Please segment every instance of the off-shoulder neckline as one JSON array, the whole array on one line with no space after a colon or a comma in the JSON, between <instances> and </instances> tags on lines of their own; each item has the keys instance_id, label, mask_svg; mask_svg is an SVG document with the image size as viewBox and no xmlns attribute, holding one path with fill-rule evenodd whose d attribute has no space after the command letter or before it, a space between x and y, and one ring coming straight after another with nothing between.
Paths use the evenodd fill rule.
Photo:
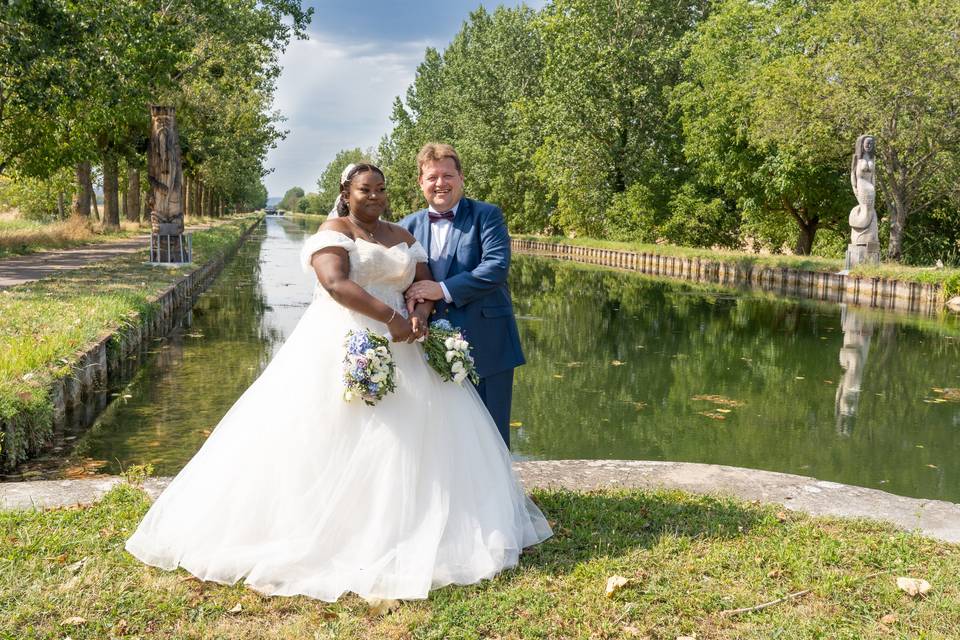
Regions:
<instances>
[{"instance_id":1,"label":"off-shoulder neckline","mask_svg":"<svg viewBox=\"0 0 960 640\"><path fill-rule=\"evenodd\" d=\"M413 249L415 245L419 244L419 241L415 239L413 244L407 244L404 240L394 245L388 246L381 243L367 240L363 238L354 238L342 232L330 229L325 229L318 232L323 232L337 234L355 243L359 241L388 250L399 247L402 245L407 249Z\"/></svg>"}]
</instances>

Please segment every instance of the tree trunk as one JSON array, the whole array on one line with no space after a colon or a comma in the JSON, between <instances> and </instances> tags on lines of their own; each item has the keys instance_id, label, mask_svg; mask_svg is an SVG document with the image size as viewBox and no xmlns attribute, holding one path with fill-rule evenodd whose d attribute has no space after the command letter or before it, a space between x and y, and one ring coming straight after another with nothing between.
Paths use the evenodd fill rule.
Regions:
<instances>
[{"instance_id":1,"label":"tree trunk","mask_svg":"<svg viewBox=\"0 0 960 640\"><path fill-rule=\"evenodd\" d=\"M892 196L889 203L890 215L890 225L888 251L888 258L894 261L900 261L902 257L902 246L906 215L906 207L903 196L897 192L897 188L891 188Z\"/></svg>"},{"instance_id":2,"label":"tree trunk","mask_svg":"<svg viewBox=\"0 0 960 640\"><path fill-rule=\"evenodd\" d=\"M128 166L127 175L128 179L127 192L127 199L125 205L125 216L128 221L139 223L140 219L141 199L141 189L139 169L132 166Z\"/></svg>"},{"instance_id":3,"label":"tree trunk","mask_svg":"<svg viewBox=\"0 0 960 640\"><path fill-rule=\"evenodd\" d=\"M795 248L796 255L810 255L815 236L818 226L818 221L815 219L814 221L805 223L798 223L799 231Z\"/></svg>"},{"instance_id":4,"label":"tree trunk","mask_svg":"<svg viewBox=\"0 0 960 640\"><path fill-rule=\"evenodd\" d=\"M181 185L183 180L181 154L175 118L175 111L174 107L151 106L151 134L148 152L148 174L150 186L148 204L153 232L163 234L182 234L184 216Z\"/></svg>"},{"instance_id":5,"label":"tree trunk","mask_svg":"<svg viewBox=\"0 0 960 640\"><path fill-rule=\"evenodd\" d=\"M94 189L91 188L90 192L90 196L93 209L95 216L98 221L101 220L98 203L97 196Z\"/></svg>"},{"instance_id":6,"label":"tree trunk","mask_svg":"<svg viewBox=\"0 0 960 640\"><path fill-rule=\"evenodd\" d=\"M65 219L66 215L65 194L61 190L58 194L58 215L60 219Z\"/></svg>"},{"instance_id":7,"label":"tree trunk","mask_svg":"<svg viewBox=\"0 0 960 640\"><path fill-rule=\"evenodd\" d=\"M77 164L76 168L77 190L74 195L71 206L71 213L86 218L90 217L91 208L90 204L93 191L91 181L91 169L90 162L85 161Z\"/></svg>"},{"instance_id":8,"label":"tree trunk","mask_svg":"<svg viewBox=\"0 0 960 640\"><path fill-rule=\"evenodd\" d=\"M218 196L218 217L224 217L224 207L223 200L221 196Z\"/></svg>"},{"instance_id":9,"label":"tree trunk","mask_svg":"<svg viewBox=\"0 0 960 640\"><path fill-rule=\"evenodd\" d=\"M117 158L112 151L108 151L103 154L103 167L104 208L103 223L103 228L107 230L119 229L118 175L118 162Z\"/></svg>"},{"instance_id":10,"label":"tree trunk","mask_svg":"<svg viewBox=\"0 0 960 640\"><path fill-rule=\"evenodd\" d=\"M198 203L199 215L202 217L206 217L207 213L206 208L206 190L203 182L199 180L198 185Z\"/></svg>"}]
</instances>

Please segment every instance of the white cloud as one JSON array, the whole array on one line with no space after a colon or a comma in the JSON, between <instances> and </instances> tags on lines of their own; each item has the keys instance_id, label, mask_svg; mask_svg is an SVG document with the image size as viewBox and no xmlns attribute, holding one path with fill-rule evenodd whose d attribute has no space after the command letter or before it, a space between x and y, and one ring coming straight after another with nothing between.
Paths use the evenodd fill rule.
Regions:
<instances>
[{"instance_id":1,"label":"white cloud","mask_svg":"<svg viewBox=\"0 0 960 640\"><path fill-rule=\"evenodd\" d=\"M292 186L300 186L309 191L316 190L316 182L325 167L340 149L376 147L381 137L392 129L389 118L395 97L404 95L414 78L417 65L422 61L426 47L438 45L429 41L340 43L322 34L312 33L309 40L292 42L281 59L283 70L275 93L274 108L281 111L288 119L281 125L291 133L268 155L266 166L275 169L264 180L271 196L279 196Z\"/></svg>"}]
</instances>

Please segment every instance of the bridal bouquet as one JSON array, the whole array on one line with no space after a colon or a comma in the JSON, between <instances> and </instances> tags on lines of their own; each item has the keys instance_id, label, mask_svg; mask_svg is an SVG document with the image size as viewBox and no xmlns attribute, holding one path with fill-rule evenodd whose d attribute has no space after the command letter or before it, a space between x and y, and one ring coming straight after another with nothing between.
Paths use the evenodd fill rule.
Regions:
<instances>
[{"instance_id":1,"label":"bridal bouquet","mask_svg":"<svg viewBox=\"0 0 960 640\"><path fill-rule=\"evenodd\" d=\"M461 384L467 378L476 385L478 378L474 364L474 360L470 353L470 345L465 339L460 329L454 326L448 320L438 320L430 323L430 331L423 345L428 363L440 376L445 381L452 380Z\"/></svg>"},{"instance_id":2,"label":"bridal bouquet","mask_svg":"<svg viewBox=\"0 0 960 640\"><path fill-rule=\"evenodd\" d=\"M343 361L344 367L343 377L345 386L344 399L349 402L355 399L360 399L372 407L388 393L396 389L395 374L395 365L387 338L369 330L350 330L346 337L346 354Z\"/></svg>"}]
</instances>

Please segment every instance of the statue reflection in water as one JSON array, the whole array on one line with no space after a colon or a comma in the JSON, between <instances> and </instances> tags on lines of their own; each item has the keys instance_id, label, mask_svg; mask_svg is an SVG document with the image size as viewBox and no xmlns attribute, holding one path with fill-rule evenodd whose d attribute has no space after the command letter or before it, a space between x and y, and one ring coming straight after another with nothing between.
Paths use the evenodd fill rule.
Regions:
<instances>
[{"instance_id":1,"label":"statue reflection in water","mask_svg":"<svg viewBox=\"0 0 960 640\"><path fill-rule=\"evenodd\" d=\"M873 324L860 312L841 303L841 322L843 333L843 345L839 354L839 361L844 372L837 390L835 405L836 427L838 434L846 436L851 434L853 427L853 418L857 412L861 390L861 386L873 332Z\"/></svg>"}]
</instances>

